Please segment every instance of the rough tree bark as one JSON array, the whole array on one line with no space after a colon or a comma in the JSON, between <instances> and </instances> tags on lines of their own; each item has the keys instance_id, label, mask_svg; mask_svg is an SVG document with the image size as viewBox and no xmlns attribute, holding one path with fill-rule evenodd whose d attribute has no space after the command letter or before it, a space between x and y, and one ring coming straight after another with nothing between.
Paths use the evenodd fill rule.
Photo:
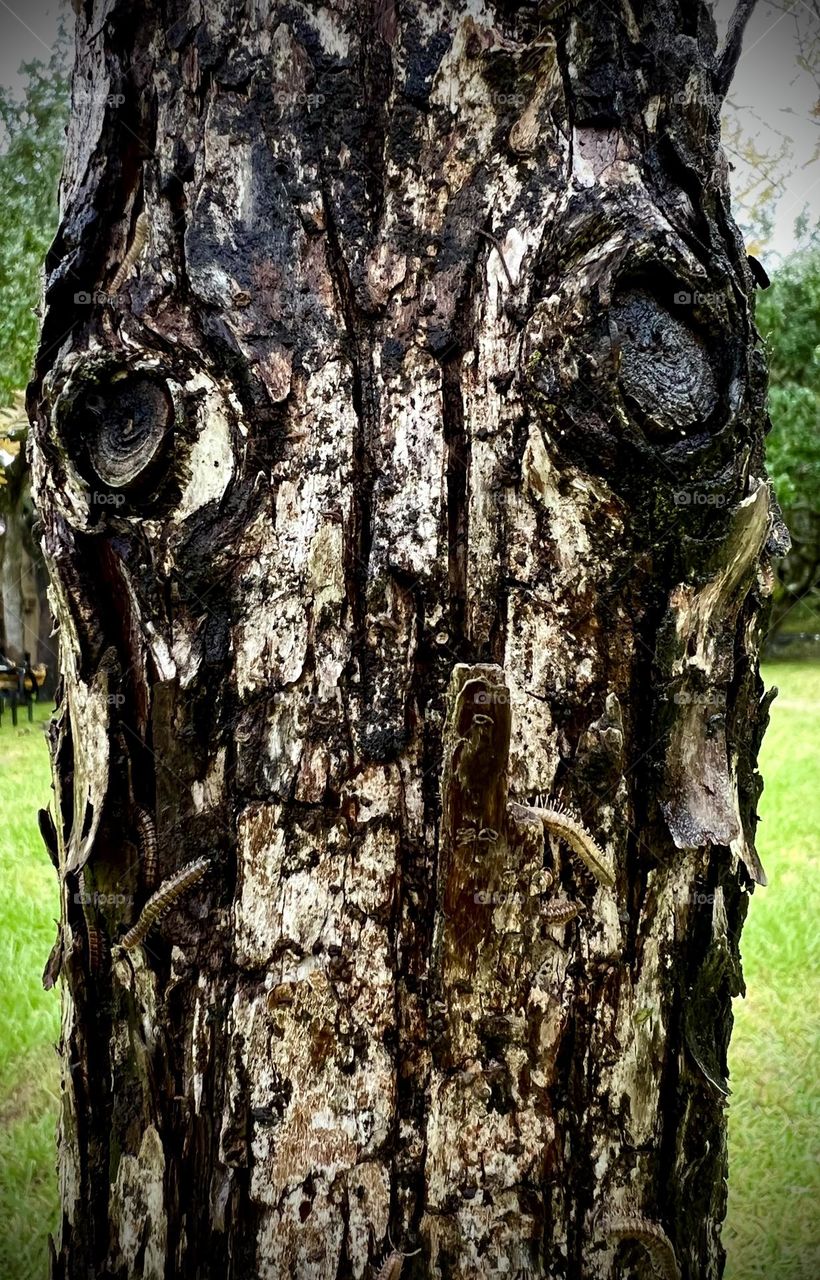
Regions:
<instances>
[{"instance_id":1,"label":"rough tree bark","mask_svg":"<svg viewBox=\"0 0 820 1280\"><path fill-rule=\"evenodd\" d=\"M64 1097L59 1139L62 1219L53 1277L364 1277L390 1247L408 1252L404 1277L718 1277L726 1190L726 1060L733 996L742 990L738 942L751 887L763 879L754 848L757 749L768 713L755 658L772 554L784 540L762 466L765 372L752 317L752 281L730 210L717 120L726 71L707 4L694 0L526 5L405 0L399 5L92 0L79 6L75 98L31 409L36 422L33 465L60 630L62 685L52 745L63 920L46 981L62 966ZM162 922L123 941L155 886L203 857ZM76 290L100 294L94 307L74 305ZM571 806L575 823L535 807Z\"/></svg>"}]
</instances>

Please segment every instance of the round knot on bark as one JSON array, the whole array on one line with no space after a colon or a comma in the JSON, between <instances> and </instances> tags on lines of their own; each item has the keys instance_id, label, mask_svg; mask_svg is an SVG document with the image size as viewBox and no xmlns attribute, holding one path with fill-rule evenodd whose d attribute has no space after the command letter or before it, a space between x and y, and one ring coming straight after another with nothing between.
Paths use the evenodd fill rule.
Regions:
<instances>
[{"instance_id":1,"label":"round knot on bark","mask_svg":"<svg viewBox=\"0 0 820 1280\"><path fill-rule=\"evenodd\" d=\"M702 339L683 321L675 316L653 294L637 289L623 294L613 302L611 317L617 327L620 349L619 379L622 391L632 409L636 409L647 431L665 436L686 435L705 425L713 409L717 393L714 373Z\"/></svg>"},{"instance_id":2,"label":"round knot on bark","mask_svg":"<svg viewBox=\"0 0 820 1280\"><path fill-rule=\"evenodd\" d=\"M78 433L85 442L88 460L96 476L111 489L128 490L151 479L168 444L174 421L174 405L170 392L162 381L145 373L121 376L104 387L98 386L79 401L74 411Z\"/></svg>"}]
</instances>

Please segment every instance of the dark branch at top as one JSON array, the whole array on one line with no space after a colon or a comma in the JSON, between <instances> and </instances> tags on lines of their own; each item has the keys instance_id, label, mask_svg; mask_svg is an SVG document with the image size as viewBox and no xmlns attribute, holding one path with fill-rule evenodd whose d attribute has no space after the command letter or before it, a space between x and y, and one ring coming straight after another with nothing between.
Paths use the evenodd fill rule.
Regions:
<instances>
[{"instance_id":1,"label":"dark branch at top","mask_svg":"<svg viewBox=\"0 0 820 1280\"><path fill-rule=\"evenodd\" d=\"M723 50L720 57L715 78L715 91L721 98L725 97L731 84L738 61L740 57L745 29L758 0L739 0L730 21Z\"/></svg>"}]
</instances>

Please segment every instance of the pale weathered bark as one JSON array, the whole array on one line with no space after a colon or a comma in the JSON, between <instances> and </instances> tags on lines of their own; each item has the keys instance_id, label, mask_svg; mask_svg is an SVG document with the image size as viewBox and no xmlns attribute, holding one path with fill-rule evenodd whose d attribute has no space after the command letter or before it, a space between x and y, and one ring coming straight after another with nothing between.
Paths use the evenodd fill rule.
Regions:
<instances>
[{"instance_id":1,"label":"pale weathered bark","mask_svg":"<svg viewBox=\"0 0 820 1280\"><path fill-rule=\"evenodd\" d=\"M148 4L96 0L82 7L60 230L50 260L43 337L30 401L36 417L35 467L65 678L53 743L64 920L49 979L63 961L62 1225L53 1276L362 1277L389 1246L417 1252L405 1277L627 1277L662 1270L699 1280L720 1275L726 1168L726 1054L748 892L761 873L755 853L756 753L767 715L755 654L778 538L762 463L764 379L743 248L731 219L718 127L720 64L707 5L688 0L526 6L502 3ZM117 945L150 894L153 821L162 880L204 855L211 865L140 946ZM604 859L595 879L531 808L538 794L576 809ZM93 306L74 304L77 289L106 294Z\"/></svg>"}]
</instances>

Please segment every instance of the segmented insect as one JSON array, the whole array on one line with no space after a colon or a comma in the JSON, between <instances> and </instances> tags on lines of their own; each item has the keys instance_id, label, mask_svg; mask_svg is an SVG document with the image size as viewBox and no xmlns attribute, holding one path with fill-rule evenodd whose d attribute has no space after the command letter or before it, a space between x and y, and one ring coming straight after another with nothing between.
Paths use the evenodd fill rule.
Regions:
<instances>
[{"instance_id":1,"label":"segmented insect","mask_svg":"<svg viewBox=\"0 0 820 1280\"><path fill-rule=\"evenodd\" d=\"M416 1249L413 1253L404 1253L394 1248L391 1252L385 1259L374 1280L399 1280L405 1258L412 1257L421 1251Z\"/></svg>"},{"instance_id":2,"label":"segmented insect","mask_svg":"<svg viewBox=\"0 0 820 1280\"><path fill-rule=\"evenodd\" d=\"M121 946L128 951L141 944L155 924L173 907L177 900L205 875L210 865L210 859L203 856L187 864L173 876L167 879L147 901L136 923L121 939Z\"/></svg>"},{"instance_id":3,"label":"segmented insect","mask_svg":"<svg viewBox=\"0 0 820 1280\"><path fill-rule=\"evenodd\" d=\"M107 940L102 930L95 926L87 926L87 938L89 967L91 972L96 975L100 972L108 954Z\"/></svg>"},{"instance_id":4,"label":"segmented insect","mask_svg":"<svg viewBox=\"0 0 820 1280\"><path fill-rule=\"evenodd\" d=\"M144 809L138 806L134 809L134 818L140 857L140 867L141 877L144 885L150 892L156 888L158 879L158 846L156 829L152 816Z\"/></svg>"},{"instance_id":5,"label":"segmented insect","mask_svg":"<svg viewBox=\"0 0 820 1280\"><path fill-rule=\"evenodd\" d=\"M558 925L567 923L579 914L580 908L578 904L568 899L554 899L543 904L540 913L542 920L549 925Z\"/></svg>"},{"instance_id":6,"label":"segmented insect","mask_svg":"<svg viewBox=\"0 0 820 1280\"><path fill-rule=\"evenodd\" d=\"M147 215L143 210L139 215L136 221L132 242L122 263L116 273L111 285L111 292L116 293L124 283L130 271L137 261L146 242L149 230L149 223Z\"/></svg>"},{"instance_id":7,"label":"segmented insect","mask_svg":"<svg viewBox=\"0 0 820 1280\"><path fill-rule=\"evenodd\" d=\"M396 1280L400 1277L404 1259L404 1255L399 1252L394 1250L385 1260L376 1277L376 1280Z\"/></svg>"},{"instance_id":8,"label":"segmented insect","mask_svg":"<svg viewBox=\"0 0 820 1280\"><path fill-rule=\"evenodd\" d=\"M664 1280L680 1280L680 1273L673 1245L660 1225L638 1215L604 1221L601 1227L601 1233L605 1238L634 1239L643 1245L649 1255L656 1273Z\"/></svg>"},{"instance_id":9,"label":"segmented insect","mask_svg":"<svg viewBox=\"0 0 820 1280\"><path fill-rule=\"evenodd\" d=\"M538 795L532 807L538 815L547 831L562 841L583 863L599 882L610 888L614 887L615 881L612 873L606 864L605 856L592 835L588 832L576 815L559 803L551 802L546 796Z\"/></svg>"},{"instance_id":10,"label":"segmented insect","mask_svg":"<svg viewBox=\"0 0 820 1280\"><path fill-rule=\"evenodd\" d=\"M98 927L90 897L86 889L85 872L83 868L79 873L78 882L81 906L85 924L88 961L90 972L95 975L99 973L108 953L107 940L103 931Z\"/></svg>"}]
</instances>

